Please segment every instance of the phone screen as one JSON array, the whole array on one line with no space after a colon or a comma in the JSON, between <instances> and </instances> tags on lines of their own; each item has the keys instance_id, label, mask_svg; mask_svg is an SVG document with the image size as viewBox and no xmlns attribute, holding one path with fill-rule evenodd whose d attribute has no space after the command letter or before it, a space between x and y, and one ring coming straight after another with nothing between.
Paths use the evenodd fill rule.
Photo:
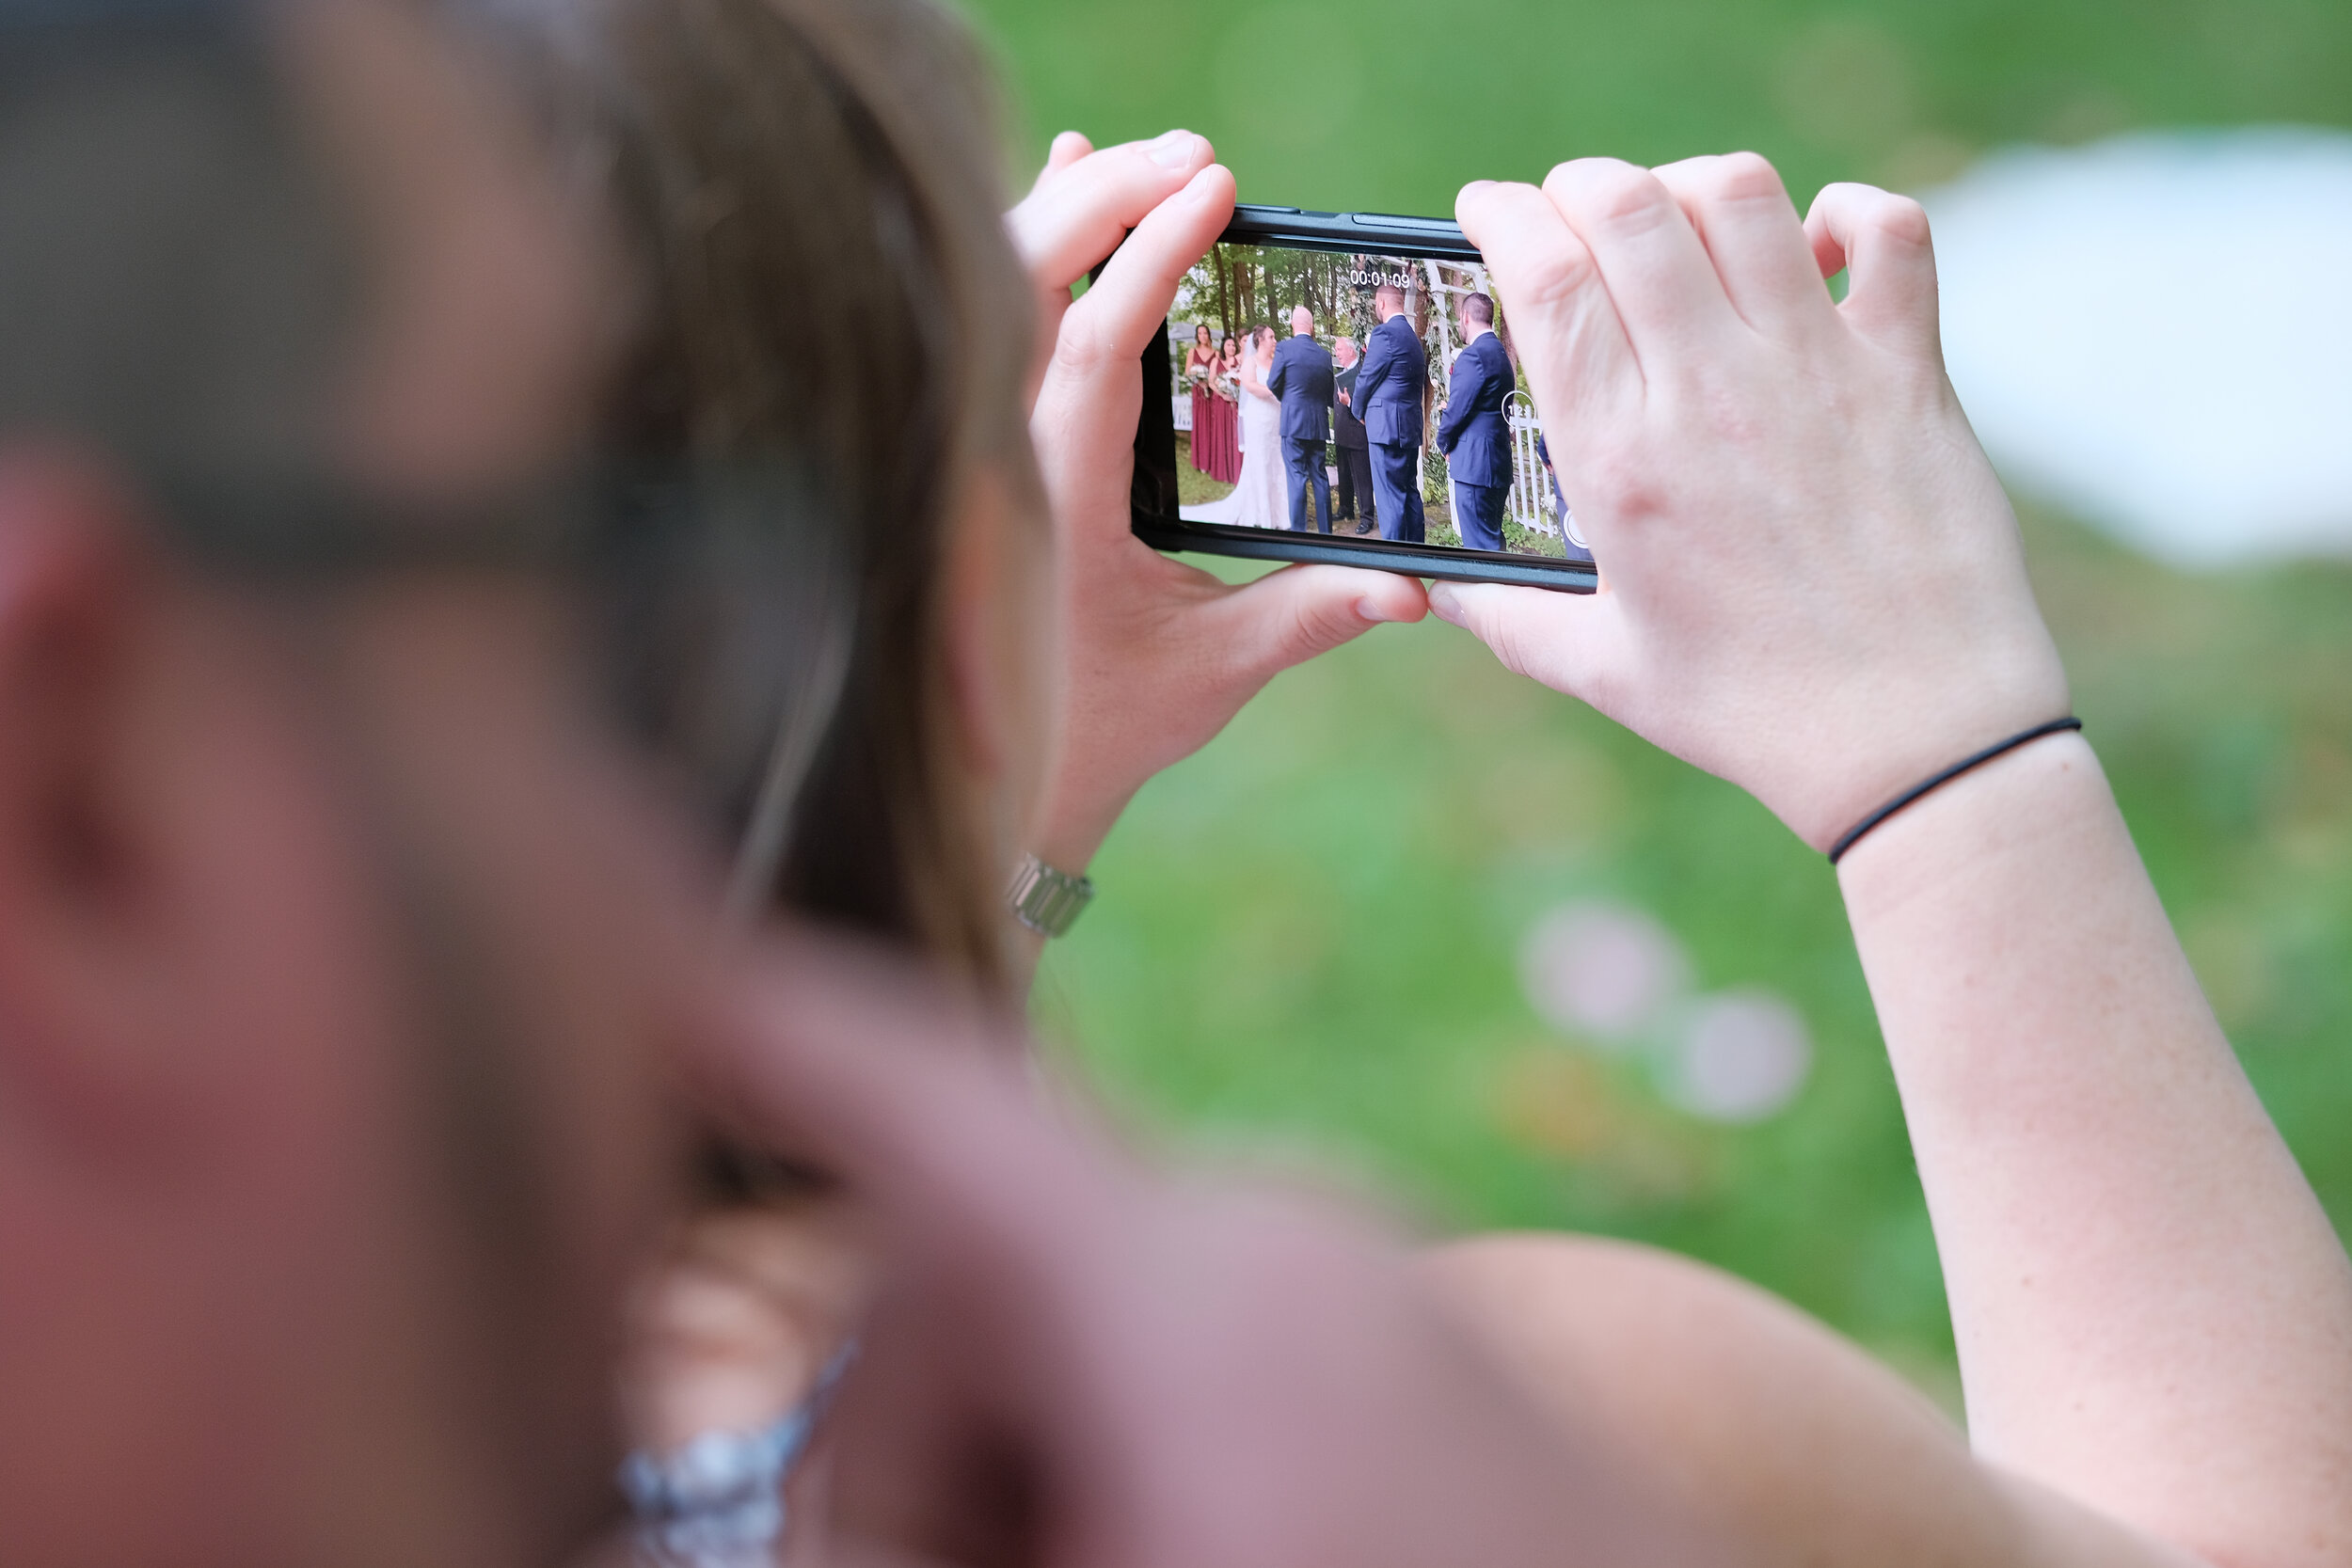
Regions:
<instances>
[{"instance_id":1,"label":"phone screen","mask_svg":"<svg viewBox=\"0 0 2352 1568\"><path fill-rule=\"evenodd\" d=\"M1506 303L1475 260L1221 242L1180 284L1167 327L1176 513L1184 522L1225 529L1278 531L1486 554L1591 562L1519 367Z\"/></svg>"}]
</instances>

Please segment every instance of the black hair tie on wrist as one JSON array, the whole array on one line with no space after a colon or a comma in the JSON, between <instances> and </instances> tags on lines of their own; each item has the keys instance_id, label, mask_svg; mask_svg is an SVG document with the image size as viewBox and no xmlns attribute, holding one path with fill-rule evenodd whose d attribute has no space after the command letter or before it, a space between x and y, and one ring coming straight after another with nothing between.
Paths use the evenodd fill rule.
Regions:
<instances>
[{"instance_id":1,"label":"black hair tie on wrist","mask_svg":"<svg viewBox=\"0 0 2352 1568\"><path fill-rule=\"evenodd\" d=\"M2026 743L2055 733L2083 729L2080 719L2071 716L2034 726L1973 754L1933 775L1878 807L1835 842L1827 853L1833 866L1866 834L1895 814L1950 781Z\"/></svg>"}]
</instances>

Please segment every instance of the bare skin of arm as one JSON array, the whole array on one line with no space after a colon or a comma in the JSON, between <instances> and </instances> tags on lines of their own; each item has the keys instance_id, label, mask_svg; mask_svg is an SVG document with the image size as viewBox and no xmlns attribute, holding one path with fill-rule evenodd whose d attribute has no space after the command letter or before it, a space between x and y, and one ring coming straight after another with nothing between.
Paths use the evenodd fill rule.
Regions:
<instances>
[{"instance_id":1,"label":"bare skin of arm","mask_svg":"<svg viewBox=\"0 0 2352 1568\"><path fill-rule=\"evenodd\" d=\"M1653 1486L1768 1568L1899 1563L1914 1568L2184 1568L2193 1561L2016 1473L1979 1461L1945 1415L1875 1359L1780 1300L1727 1275L1670 1254L1625 1243L1555 1236L1497 1236L1443 1247L1424 1259L1424 1275L1522 1382L1558 1415L1604 1431Z\"/></svg>"},{"instance_id":2,"label":"bare skin of arm","mask_svg":"<svg viewBox=\"0 0 2352 1568\"><path fill-rule=\"evenodd\" d=\"M1096 149L1074 131L1059 135L1033 189L1007 219L1035 283L1046 331L1031 427L1058 538L1064 676L1056 758L1028 847L1052 866L1082 873L1129 800L1146 780L1207 743L1273 675L1386 623L1418 621L1427 610L1422 583L1408 577L1327 565L1294 565L1234 584L1142 544L1130 530L1133 438L1142 401L1136 361L1166 318L1182 277L1209 251L1232 213L1233 184L1205 139L1176 130L1153 141ZM1254 344L1238 356L1238 384L1266 398ZM1032 964L1041 943L1027 938L1023 956ZM1087 293L1073 301L1072 285L1092 276Z\"/></svg>"},{"instance_id":3,"label":"bare skin of arm","mask_svg":"<svg viewBox=\"0 0 2352 1568\"><path fill-rule=\"evenodd\" d=\"M1433 1261L1433 1275L1561 1408L1600 1409L1658 1471L1717 1501L1747 1538L1804 1563L2177 1563L2277 1568L2344 1561L2352 1550L2352 1269L2212 1022L2085 742L2055 736L1959 780L1881 827L1845 861L1840 877L1906 1107L1950 1289L1972 1432L1966 1440L1859 1352L1764 1297L1695 1267L1560 1241L1492 1241ZM1915 204L1857 187L1831 187L1802 226L1768 165L1741 156L1642 171L1598 160L1562 166L1543 187L1473 186L1461 212L1496 272L1608 586L1591 600L1498 588L1439 588L1436 603L1505 659L1754 792L1817 847L1895 791L1985 743L2067 711L2067 686L2026 586L2012 517L1942 374L1927 228ZM1109 427L1133 414L1093 395L1156 325L1177 275L1212 239L1228 195L1178 169L1160 197L1125 165L1067 138L1017 229L1050 285L1121 203L1155 215L1127 257L1132 290L1094 292L1090 329L1056 351L1062 389L1041 400L1040 448L1079 562L1069 595L1132 670L1096 684L1125 712L1229 600L1125 539ZM1182 750L1124 735L1084 692L1041 851L1081 866L1136 784L1214 733L1270 670L1379 619L1311 567L1263 579L1262 598L1313 590L1305 642L1238 640L1215 696L1184 714ZM1850 265L1853 289L1833 307L1819 279ZM1140 618L1105 611L1135 594L1156 608ZM1269 602L1252 626L1285 623Z\"/></svg>"},{"instance_id":4,"label":"bare skin of arm","mask_svg":"<svg viewBox=\"0 0 2352 1568\"><path fill-rule=\"evenodd\" d=\"M1660 1354L1606 1355L1594 1324L1617 1309L1602 1292L1470 1291L1494 1331L1524 1346L1556 1337L1552 1358L1725 1497L1757 1499L1744 1523L1808 1562L2204 1560L2233 1568L2317 1568L2352 1556L2352 1267L2241 1072L2182 956L2088 744L2066 735L2039 740L1940 789L1872 832L1841 863L1841 883L1902 1097L1949 1287L1971 1428L1969 1449L1926 1439L1919 1416L1821 1338L1789 1334L1703 1275L1655 1276L1650 1312L1613 1325ZM1915 204L1858 186L1831 186L1802 227L1768 164L1747 154L1644 170L1598 159L1561 166L1543 187L1473 185L1459 209L1512 307L1536 397L1608 581L1588 600L1501 588L1437 587L1432 608L1484 638L1510 666L1585 700L1684 757L1746 786L1817 848L1901 788L1982 746L2068 711L2067 685L2026 583L2013 518L1942 373L1930 235ZM1674 1398L1681 1356L1717 1367L1724 1401ZM1819 280L1843 267L1852 289L1834 306ZM1787 1517L1766 1503L1779 1496L1814 1500Z\"/></svg>"},{"instance_id":5,"label":"bare skin of arm","mask_svg":"<svg viewBox=\"0 0 2352 1568\"><path fill-rule=\"evenodd\" d=\"M1624 1435L1652 1469L1730 1533L1789 1563L2220 1564L2230 1568L2317 1568L2351 1555L2351 1306L2344 1253L2209 1015L2087 744L2065 736L2000 760L1889 821L1840 863L1849 907L1899 1083L1949 1284L1970 1422L1967 1437L1869 1357L1762 1292L1686 1261L1642 1249L1557 1238L1497 1238L1440 1251L1430 1274L1546 1398Z\"/></svg>"},{"instance_id":6,"label":"bare skin of arm","mask_svg":"<svg viewBox=\"0 0 2352 1568\"><path fill-rule=\"evenodd\" d=\"M2183 957L2090 747L2073 736L2035 745L1892 820L1841 863L1841 879L1904 1102L1946 1270L1977 1452L2231 1568L2333 1564L2352 1560L2352 1272L2332 1229L2243 1074Z\"/></svg>"}]
</instances>

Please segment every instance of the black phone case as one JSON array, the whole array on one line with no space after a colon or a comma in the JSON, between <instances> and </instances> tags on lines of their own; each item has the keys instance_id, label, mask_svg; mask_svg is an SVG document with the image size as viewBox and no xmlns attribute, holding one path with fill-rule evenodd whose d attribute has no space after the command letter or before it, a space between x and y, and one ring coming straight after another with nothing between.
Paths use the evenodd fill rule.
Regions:
<instances>
[{"instance_id":1,"label":"black phone case","mask_svg":"<svg viewBox=\"0 0 2352 1568\"><path fill-rule=\"evenodd\" d=\"M1173 377L1166 325L1144 351L1140 371L1145 394L1135 444L1135 469L1131 494L1133 532L1155 549L1251 559L1321 562L1380 569L1434 579L1518 584L1574 593L1592 593L1597 586L1597 569L1589 562L1192 522L1179 516L1172 403L1167 392ZM1344 253L1380 251L1475 260L1480 254L1452 221L1376 214L1330 214L1279 207L1239 205L1219 242Z\"/></svg>"}]
</instances>

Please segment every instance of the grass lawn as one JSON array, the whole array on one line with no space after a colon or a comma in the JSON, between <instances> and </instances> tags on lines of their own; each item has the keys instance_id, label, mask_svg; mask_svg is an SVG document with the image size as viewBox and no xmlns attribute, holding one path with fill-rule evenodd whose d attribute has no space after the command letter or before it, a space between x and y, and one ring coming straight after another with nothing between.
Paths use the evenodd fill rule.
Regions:
<instances>
[{"instance_id":1,"label":"grass lawn","mask_svg":"<svg viewBox=\"0 0 2352 1568\"><path fill-rule=\"evenodd\" d=\"M1388 629L1276 682L1220 739L1146 787L1094 866L1104 895L1043 972L1039 1015L1130 1117L1215 1147L1299 1151L1403 1196L1433 1229L1563 1225L1680 1246L1788 1294L1948 1396L1951 1341L1925 1208L1831 871L1750 800L1568 702L1507 675L1468 637L1434 624ZM1801 202L1831 178L1917 184L2010 141L2074 141L2136 125L2352 118L2352 8L2309 0L1907 0L1880 4L1504 0L1454 24L1398 0L1200 0L1178 9L1136 0L977 0L1013 79L1029 159L1064 124L1113 140L1183 123L1214 136L1249 200L1441 214L1470 176L1537 177L1555 157L1604 150L1649 162L1746 145L1775 158ZM2249 1069L2342 1228L2352 1211L2352 568L2322 565L2191 580L2124 555L2059 515L2026 508L2029 555L2086 721L2163 895ZM1817 1046L1812 1079L1788 1112L1744 1131L1699 1123L1671 1109L1640 1069L1548 1030L1520 997L1514 952L1534 918L1561 900L1598 894L1653 911L1687 944L1707 989L1769 984L1799 1006ZM1283 62L1307 46L1325 91L1280 91Z\"/></svg>"},{"instance_id":2,"label":"grass lawn","mask_svg":"<svg viewBox=\"0 0 2352 1568\"><path fill-rule=\"evenodd\" d=\"M1190 455L1190 434L1180 431L1175 436L1179 500L1180 507L1210 503L1231 495L1233 485L1215 480L1206 473L1193 467Z\"/></svg>"},{"instance_id":3,"label":"grass lawn","mask_svg":"<svg viewBox=\"0 0 2352 1568\"><path fill-rule=\"evenodd\" d=\"M1190 434L1179 431L1175 436L1180 506L1191 506L1221 499L1232 492L1233 486L1216 481L1190 466ZM1562 553L1558 538L1537 533L1505 518L1504 529L1506 546L1514 551L1556 556ZM1425 501L1425 542L1450 547L1458 547L1461 542L1445 501Z\"/></svg>"}]
</instances>

